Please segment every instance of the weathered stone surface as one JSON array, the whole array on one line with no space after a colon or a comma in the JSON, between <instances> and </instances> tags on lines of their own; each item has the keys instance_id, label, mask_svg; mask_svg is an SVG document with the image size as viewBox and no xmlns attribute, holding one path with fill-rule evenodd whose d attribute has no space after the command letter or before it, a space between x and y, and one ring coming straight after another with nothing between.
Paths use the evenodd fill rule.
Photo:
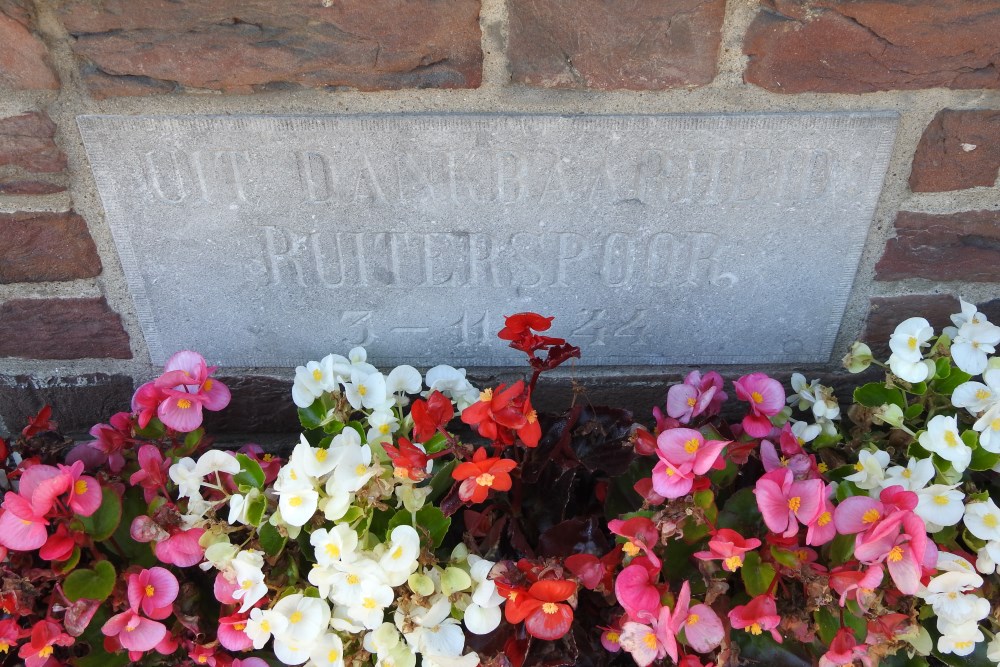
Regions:
<instances>
[{"instance_id":1,"label":"weathered stone surface","mask_svg":"<svg viewBox=\"0 0 1000 667\"><path fill-rule=\"evenodd\" d=\"M888 241L883 255L876 266L876 280L897 280L911 278L925 278L933 280L959 280L979 282L1000 282L1000 211L973 211L941 215L900 211L895 222L896 236Z\"/></svg>"},{"instance_id":2,"label":"weathered stone surface","mask_svg":"<svg viewBox=\"0 0 1000 667\"><path fill-rule=\"evenodd\" d=\"M877 358L885 360L890 352L887 341L900 322L912 317L925 317L938 334L946 326L952 326L950 316L961 311L958 298L949 294L918 294L892 297L873 297L870 301L869 311L861 340L868 344Z\"/></svg>"},{"instance_id":3,"label":"weathered stone surface","mask_svg":"<svg viewBox=\"0 0 1000 667\"><path fill-rule=\"evenodd\" d=\"M819 92L863 93L872 91L939 87L1000 89L1000 3L993 0L762 0L761 8L745 36L744 51L750 57L744 80L772 91L786 93Z\"/></svg>"},{"instance_id":4,"label":"weathered stone surface","mask_svg":"<svg viewBox=\"0 0 1000 667\"><path fill-rule=\"evenodd\" d=\"M996 183L1000 164L1000 110L953 110L947 109L939 112L925 130L917 147L909 180L910 188L913 192L936 192L957 190L979 186L992 186Z\"/></svg>"},{"instance_id":5,"label":"weathered stone surface","mask_svg":"<svg viewBox=\"0 0 1000 667\"><path fill-rule=\"evenodd\" d=\"M473 115L261 117L80 117L81 131L153 361L160 364L177 349L196 349L223 366L287 366L363 344L382 365L400 363L504 366L520 357L493 340L505 314L530 309L558 317L559 333L587 349L586 364L825 362L831 351L891 150L896 119L889 113L585 117ZM796 244L787 243L787 229L795 229Z\"/></svg>"},{"instance_id":6,"label":"weathered stone surface","mask_svg":"<svg viewBox=\"0 0 1000 667\"><path fill-rule=\"evenodd\" d=\"M56 126L45 112L31 112L16 116L0 119L0 166L16 166L30 172L41 173L51 173L63 171L66 166L66 157L54 141Z\"/></svg>"},{"instance_id":7,"label":"weathered stone surface","mask_svg":"<svg viewBox=\"0 0 1000 667\"><path fill-rule=\"evenodd\" d=\"M0 375L0 422L6 424L8 435L18 432L27 424L27 420L45 405L52 406L54 419L63 433L70 436L79 435L84 439L91 439L84 434L96 423L106 423L109 417L118 412L129 410L133 384L132 378L120 375L92 374L88 375L35 378L24 375Z\"/></svg>"},{"instance_id":8,"label":"weathered stone surface","mask_svg":"<svg viewBox=\"0 0 1000 667\"><path fill-rule=\"evenodd\" d=\"M0 87L5 87L24 90L41 89L55 89L59 87L59 81L51 66L45 44L35 32L36 27L31 3L27 0L0 0Z\"/></svg>"},{"instance_id":9,"label":"weathered stone surface","mask_svg":"<svg viewBox=\"0 0 1000 667\"><path fill-rule=\"evenodd\" d=\"M333 2L295 0L279 3L260 0L165 1L161 0L60 0L58 14L74 39L73 50L81 60L83 76L94 96L148 94L188 88L240 93L301 87L348 87L369 90L427 87L450 88L477 87L481 80L481 55L478 0L337 0Z\"/></svg>"},{"instance_id":10,"label":"weathered stone surface","mask_svg":"<svg viewBox=\"0 0 1000 667\"><path fill-rule=\"evenodd\" d=\"M721 30L725 9L725 0L679 0L672 2L655 0L509 0L510 32L508 51L513 82L530 85L563 88L660 90L673 87L709 84L715 76Z\"/></svg>"},{"instance_id":11,"label":"weathered stone surface","mask_svg":"<svg viewBox=\"0 0 1000 667\"><path fill-rule=\"evenodd\" d=\"M4 241L0 248L0 283L59 281L93 277L101 273L101 263L84 219L74 212L60 213L0 213L0 236Z\"/></svg>"},{"instance_id":12,"label":"weathered stone surface","mask_svg":"<svg viewBox=\"0 0 1000 667\"><path fill-rule=\"evenodd\" d=\"M122 325L120 316L111 310L103 297L72 299L13 299L0 304L0 357L17 357L31 359L132 358L128 336Z\"/></svg>"}]
</instances>

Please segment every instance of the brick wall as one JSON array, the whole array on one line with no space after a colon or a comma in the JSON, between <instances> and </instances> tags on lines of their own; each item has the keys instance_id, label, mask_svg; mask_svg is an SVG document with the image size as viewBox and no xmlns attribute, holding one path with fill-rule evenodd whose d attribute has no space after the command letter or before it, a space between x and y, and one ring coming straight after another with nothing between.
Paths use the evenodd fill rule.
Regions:
<instances>
[{"instance_id":1,"label":"brick wall","mask_svg":"<svg viewBox=\"0 0 1000 667\"><path fill-rule=\"evenodd\" d=\"M481 111L584 113L670 113L834 110L893 110L902 115L898 140L834 356L857 337L884 338L901 318L923 311L940 327L963 295L1000 321L1000 38L1000 0L596 0L0 0L0 433L16 426L44 401L56 401L66 427L81 428L127 403L134 383L154 375L109 231L105 223L74 120L81 113L325 113ZM234 370L237 409L222 426L264 429L290 425L285 385L257 369ZM662 371L631 369L605 385L650 401L661 392Z\"/></svg>"}]
</instances>

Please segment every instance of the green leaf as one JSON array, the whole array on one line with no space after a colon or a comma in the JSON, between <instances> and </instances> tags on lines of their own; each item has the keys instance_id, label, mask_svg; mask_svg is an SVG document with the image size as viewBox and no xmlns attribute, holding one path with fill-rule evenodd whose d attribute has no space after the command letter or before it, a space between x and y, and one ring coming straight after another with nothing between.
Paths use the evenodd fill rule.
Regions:
<instances>
[{"instance_id":1,"label":"green leaf","mask_svg":"<svg viewBox=\"0 0 1000 667\"><path fill-rule=\"evenodd\" d=\"M775 571L773 566L768 563L762 563L759 554L755 551L746 553L744 563L741 569L741 576L747 592L750 596L756 596L766 593L772 582L775 576Z\"/></svg>"},{"instance_id":2,"label":"green leaf","mask_svg":"<svg viewBox=\"0 0 1000 667\"><path fill-rule=\"evenodd\" d=\"M438 432L426 442L423 443L426 453L433 454L443 450L447 444L447 438L442 433Z\"/></svg>"},{"instance_id":3,"label":"green leaf","mask_svg":"<svg viewBox=\"0 0 1000 667\"><path fill-rule=\"evenodd\" d=\"M282 551L287 541L287 537L279 532L277 528L269 523L265 523L258 529L258 536L261 547L268 556L276 556Z\"/></svg>"},{"instance_id":4,"label":"green leaf","mask_svg":"<svg viewBox=\"0 0 1000 667\"><path fill-rule=\"evenodd\" d=\"M250 487L258 489L263 488L265 476L260 464L243 453L237 453L236 458L240 465L241 471L232 477L236 485Z\"/></svg>"},{"instance_id":5,"label":"green leaf","mask_svg":"<svg viewBox=\"0 0 1000 667\"><path fill-rule=\"evenodd\" d=\"M132 538L130 528L133 521L139 515L152 515L156 508L164 502L162 496L158 496L151 504L147 505L142 488L137 486L128 489L122 499L122 518L113 535L114 548L109 550L116 554L123 555L126 561L146 568L151 567L158 562L153 553L152 544L139 542Z\"/></svg>"},{"instance_id":6,"label":"green leaf","mask_svg":"<svg viewBox=\"0 0 1000 667\"><path fill-rule=\"evenodd\" d=\"M66 574L72 571L79 563L81 556L81 549L77 546L75 546L69 558L63 561L52 562L52 570L60 574Z\"/></svg>"},{"instance_id":7,"label":"green leaf","mask_svg":"<svg viewBox=\"0 0 1000 667\"><path fill-rule=\"evenodd\" d=\"M90 517L84 517L78 515L86 533L98 542L106 540L113 534L121 522L122 514L122 501L113 489L106 487L102 487L102 503Z\"/></svg>"},{"instance_id":8,"label":"green leaf","mask_svg":"<svg viewBox=\"0 0 1000 667\"><path fill-rule=\"evenodd\" d=\"M832 613L827 607L822 607L813 613L816 621L819 636L824 645L829 646L840 628L840 623L839 618Z\"/></svg>"},{"instance_id":9,"label":"green leaf","mask_svg":"<svg viewBox=\"0 0 1000 667\"><path fill-rule=\"evenodd\" d=\"M853 557L855 542L855 535L838 534L830 544L830 558L834 564L842 564L849 560Z\"/></svg>"},{"instance_id":10,"label":"green leaf","mask_svg":"<svg viewBox=\"0 0 1000 667\"><path fill-rule=\"evenodd\" d=\"M93 569L78 569L69 574L63 584L63 591L69 601L74 602L80 599L104 600L110 595L114 587L116 579L116 572L114 566L107 560L97 561Z\"/></svg>"},{"instance_id":11,"label":"green leaf","mask_svg":"<svg viewBox=\"0 0 1000 667\"><path fill-rule=\"evenodd\" d=\"M863 643L867 636L867 618L856 601L849 600L847 604L847 612L843 614L843 623L852 629L856 639L859 643Z\"/></svg>"},{"instance_id":12,"label":"green leaf","mask_svg":"<svg viewBox=\"0 0 1000 667\"><path fill-rule=\"evenodd\" d=\"M958 386L970 380L972 376L957 368L953 368L948 377L934 382L934 389L939 395L950 396Z\"/></svg>"},{"instance_id":13,"label":"green leaf","mask_svg":"<svg viewBox=\"0 0 1000 667\"><path fill-rule=\"evenodd\" d=\"M89 643L90 651L86 656L70 658L70 664L76 667L124 667L131 663L128 651L118 651L114 653L107 653L103 648L101 643L94 644Z\"/></svg>"},{"instance_id":14,"label":"green leaf","mask_svg":"<svg viewBox=\"0 0 1000 667\"><path fill-rule=\"evenodd\" d=\"M936 367L935 378L937 380L944 379L950 376L952 369L950 361L946 358L937 358L935 363Z\"/></svg>"},{"instance_id":15,"label":"green leaf","mask_svg":"<svg viewBox=\"0 0 1000 667\"><path fill-rule=\"evenodd\" d=\"M426 505L416 512L416 528L418 532L429 537L433 549L439 548L451 524L451 518L445 517L440 509L432 505ZM392 530L401 525L413 525L413 518L410 512L404 509L399 511L389 520L385 535L387 541Z\"/></svg>"},{"instance_id":16,"label":"green leaf","mask_svg":"<svg viewBox=\"0 0 1000 667\"><path fill-rule=\"evenodd\" d=\"M991 453L977 445L972 448L972 456L968 468L975 471L984 471L991 470L1000 460L1000 454Z\"/></svg>"},{"instance_id":17,"label":"green leaf","mask_svg":"<svg viewBox=\"0 0 1000 667\"><path fill-rule=\"evenodd\" d=\"M433 503L450 489L455 482L452 476L452 472L457 465L457 460L453 459L442 465L436 466L430 482L431 491L427 499L427 503Z\"/></svg>"},{"instance_id":18,"label":"green leaf","mask_svg":"<svg viewBox=\"0 0 1000 667\"><path fill-rule=\"evenodd\" d=\"M247 509L247 519L251 525L257 526L261 525L267 506L267 499L262 495L256 495L249 503Z\"/></svg>"},{"instance_id":19,"label":"green leaf","mask_svg":"<svg viewBox=\"0 0 1000 667\"><path fill-rule=\"evenodd\" d=\"M913 420L920 416L924 410L924 406L919 403L914 403L906 408L904 411L904 420Z\"/></svg>"},{"instance_id":20,"label":"green leaf","mask_svg":"<svg viewBox=\"0 0 1000 667\"><path fill-rule=\"evenodd\" d=\"M309 430L320 428L327 415L327 410L322 399L317 399L308 408L298 408L298 414L301 425L304 429Z\"/></svg>"},{"instance_id":21,"label":"green leaf","mask_svg":"<svg viewBox=\"0 0 1000 667\"><path fill-rule=\"evenodd\" d=\"M876 408L886 404L893 404L898 405L901 409L905 409L906 403L904 396L898 389L889 389L883 383L869 383L855 389L853 396L855 402L867 407Z\"/></svg>"},{"instance_id":22,"label":"green leaf","mask_svg":"<svg viewBox=\"0 0 1000 667\"><path fill-rule=\"evenodd\" d=\"M166 431L165 427L157 417L153 417L149 422L145 428L136 430L136 435L140 438L151 440L158 440L164 436Z\"/></svg>"},{"instance_id":23,"label":"green leaf","mask_svg":"<svg viewBox=\"0 0 1000 667\"><path fill-rule=\"evenodd\" d=\"M736 492L726 500L719 515L718 526L737 530L744 534L752 534L763 521L757 506L756 499L752 488L747 487Z\"/></svg>"},{"instance_id":24,"label":"green leaf","mask_svg":"<svg viewBox=\"0 0 1000 667\"><path fill-rule=\"evenodd\" d=\"M916 395L922 395L926 393L927 389L927 382L920 382L918 383L914 383L910 385L909 392Z\"/></svg>"},{"instance_id":25,"label":"green leaf","mask_svg":"<svg viewBox=\"0 0 1000 667\"><path fill-rule=\"evenodd\" d=\"M777 562L790 568L798 568L801 564L796 553L791 551L771 546L770 551L772 556Z\"/></svg>"}]
</instances>

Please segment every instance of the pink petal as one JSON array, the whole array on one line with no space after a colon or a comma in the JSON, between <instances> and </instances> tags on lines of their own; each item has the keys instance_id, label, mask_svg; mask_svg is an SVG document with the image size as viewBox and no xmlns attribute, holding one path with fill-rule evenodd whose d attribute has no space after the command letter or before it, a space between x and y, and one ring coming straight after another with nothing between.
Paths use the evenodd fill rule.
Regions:
<instances>
[{"instance_id":1,"label":"pink petal","mask_svg":"<svg viewBox=\"0 0 1000 667\"><path fill-rule=\"evenodd\" d=\"M822 480L815 479L803 481L793 482L788 496L800 498L799 509L794 511L796 517L802 524L809 524L813 522L823 509L825 498L825 485Z\"/></svg>"},{"instance_id":2,"label":"pink petal","mask_svg":"<svg viewBox=\"0 0 1000 667\"><path fill-rule=\"evenodd\" d=\"M0 518L0 545L14 551L31 551L38 549L44 545L48 537L45 527L42 523L23 519L19 517L9 508L5 508L6 510ZM9 502L10 497L17 494L8 493L5 503Z\"/></svg>"},{"instance_id":3,"label":"pink petal","mask_svg":"<svg viewBox=\"0 0 1000 667\"><path fill-rule=\"evenodd\" d=\"M697 390L693 387L687 384L681 384L670 387L667 397L666 406L668 415L679 420L683 423L689 423L694 406L688 404L688 400L694 400L697 406Z\"/></svg>"},{"instance_id":4,"label":"pink petal","mask_svg":"<svg viewBox=\"0 0 1000 667\"><path fill-rule=\"evenodd\" d=\"M767 436L771 431L773 427L769 418L763 415L748 415L743 418L742 423L743 428L746 434L754 438L761 438Z\"/></svg>"},{"instance_id":5,"label":"pink petal","mask_svg":"<svg viewBox=\"0 0 1000 667\"><path fill-rule=\"evenodd\" d=\"M684 630L685 636L688 642L697 653L708 653L720 645L725 634L724 627L719 617L712 608L704 604L699 604L691 608ZM691 624L690 619L696 616L697 620Z\"/></svg>"},{"instance_id":6,"label":"pink petal","mask_svg":"<svg viewBox=\"0 0 1000 667\"><path fill-rule=\"evenodd\" d=\"M693 439L697 441L700 449L704 442L703 436L697 431L685 428L677 428L662 432L657 438L658 457L662 460L669 461L675 465L694 460L697 452L688 452L685 447L685 443Z\"/></svg>"},{"instance_id":7,"label":"pink petal","mask_svg":"<svg viewBox=\"0 0 1000 667\"><path fill-rule=\"evenodd\" d=\"M179 397L172 394L158 406L157 414L160 420L168 427L176 431L186 433L191 432L199 428L202 422L202 405L194 394ZM180 407L179 401L188 401L188 407L184 408Z\"/></svg>"},{"instance_id":8,"label":"pink petal","mask_svg":"<svg viewBox=\"0 0 1000 667\"><path fill-rule=\"evenodd\" d=\"M32 465L25 470L21 476L19 484L19 492L26 498L30 499L40 484L45 481L61 474L60 470L54 466L44 465Z\"/></svg>"},{"instance_id":9,"label":"pink petal","mask_svg":"<svg viewBox=\"0 0 1000 667\"><path fill-rule=\"evenodd\" d=\"M219 381L211 378L205 380L201 388L200 394L203 398L205 408L211 411L217 411L226 407L229 403L231 399L231 393L227 386Z\"/></svg>"},{"instance_id":10,"label":"pink petal","mask_svg":"<svg viewBox=\"0 0 1000 667\"><path fill-rule=\"evenodd\" d=\"M171 356L166 363L164 369L166 372L177 371L184 371L197 380L194 384L200 384L207 375L207 365L203 356L196 352L188 350L182 350Z\"/></svg>"},{"instance_id":11,"label":"pink petal","mask_svg":"<svg viewBox=\"0 0 1000 667\"><path fill-rule=\"evenodd\" d=\"M754 490L758 507L769 530L775 533L781 533L789 528L789 513L788 501L785 497L780 486L773 481L763 477L758 480Z\"/></svg>"},{"instance_id":12,"label":"pink petal","mask_svg":"<svg viewBox=\"0 0 1000 667\"><path fill-rule=\"evenodd\" d=\"M760 457L766 471L768 472L783 467L781 460L773 443L766 439L761 441L760 450Z\"/></svg>"},{"instance_id":13,"label":"pink petal","mask_svg":"<svg viewBox=\"0 0 1000 667\"><path fill-rule=\"evenodd\" d=\"M652 482L653 490L659 495L666 499L672 499L682 497L688 494L693 486L693 479L691 475L675 468L660 460L654 467L652 474ZM673 470L674 475L668 475L668 469Z\"/></svg>"},{"instance_id":14,"label":"pink petal","mask_svg":"<svg viewBox=\"0 0 1000 667\"><path fill-rule=\"evenodd\" d=\"M250 649L253 643L243 630L236 630L233 625L237 622L245 625L245 620L241 619L239 621L229 620L233 617L227 617L220 620L217 632L217 638L222 646L231 651L244 651Z\"/></svg>"},{"instance_id":15,"label":"pink petal","mask_svg":"<svg viewBox=\"0 0 1000 667\"><path fill-rule=\"evenodd\" d=\"M698 450L693 468L693 472L698 475L703 475L709 471L714 465L722 451L722 450L730 441L706 441Z\"/></svg>"},{"instance_id":16,"label":"pink petal","mask_svg":"<svg viewBox=\"0 0 1000 667\"><path fill-rule=\"evenodd\" d=\"M175 576L169 571L161 567L153 567L148 570L149 574L149 584L154 587L154 595L148 599L154 608L161 608L174 602L179 591L179 585Z\"/></svg>"},{"instance_id":17,"label":"pink petal","mask_svg":"<svg viewBox=\"0 0 1000 667\"><path fill-rule=\"evenodd\" d=\"M908 545L902 545L903 557L895 562L891 557L886 559L887 568L892 579L899 591L905 595L915 595L920 585L921 567Z\"/></svg>"},{"instance_id":18,"label":"pink petal","mask_svg":"<svg viewBox=\"0 0 1000 667\"><path fill-rule=\"evenodd\" d=\"M95 478L88 476L82 476L73 484L74 492L69 504L71 509L77 514L81 516L88 517L94 514L101 505L103 498L101 488L98 482ZM75 490L82 487L86 490L82 493L76 493Z\"/></svg>"},{"instance_id":19,"label":"pink petal","mask_svg":"<svg viewBox=\"0 0 1000 667\"><path fill-rule=\"evenodd\" d=\"M161 623L142 617L131 632L127 627L118 633L118 638L123 648L132 651L150 651L159 644L166 634L166 627Z\"/></svg>"},{"instance_id":20,"label":"pink petal","mask_svg":"<svg viewBox=\"0 0 1000 667\"><path fill-rule=\"evenodd\" d=\"M660 608L660 598L659 591L650 583L648 571L640 565L631 564L621 571L615 581L615 595L619 602L626 610L631 617L638 617L642 611L655 616Z\"/></svg>"},{"instance_id":21,"label":"pink petal","mask_svg":"<svg viewBox=\"0 0 1000 667\"><path fill-rule=\"evenodd\" d=\"M161 562L175 565L179 567L189 567L199 563L202 559L204 552L198 541L205 530L198 528L193 528L187 531L176 533L166 540L157 543L154 549L154 553Z\"/></svg>"},{"instance_id":22,"label":"pink petal","mask_svg":"<svg viewBox=\"0 0 1000 667\"><path fill-rule=\"evenodd\" d=\"M878 500L865 496L854 496L847 498L838 505L834 514L834 521L838 534L854 534L868 530L873 524L863 522L864 515L872 509L876 510L881 518L884 513L884 507Z\"/></svg>"},{"instance_id":23,"label":"pink petal","mask_svg":"<svg viewBox=\"0 0 1000 667\"><path fill-rule=\"evenodd\" d=\"M131 609L113 616L102 626L101 631L105 636L115 636L122 632L129 620L136 613Z\"/></svg>"}]
</instances>

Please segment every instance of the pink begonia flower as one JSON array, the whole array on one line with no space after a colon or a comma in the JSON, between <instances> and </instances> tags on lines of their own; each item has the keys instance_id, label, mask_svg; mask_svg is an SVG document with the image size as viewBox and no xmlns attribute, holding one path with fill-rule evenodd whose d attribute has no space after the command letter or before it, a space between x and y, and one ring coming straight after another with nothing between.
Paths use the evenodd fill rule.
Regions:
<instances>
[{"instance_id":1,"label":"pink begonia flower","mask_svg":"<svg viewBox=\"0 0 1000 667\"><path fill-rule=\"evenodd\" d=\"M230 402L231 396L229 389L222 383L209 377L215 368L209 368L201 355L195 352L185 350L175 354L167 361L164 374L154 381L154 385L164 393L165 397L157 409L157 416L168 427L181 432L190 432L199 428L202 422L202 408L213 411L221 410Z\"/></svg>"},{"instance_id":2,"label":"pink begonia flower","mask_svg":"<svg viewBox=\"0 0 1000 667\"><path fill-rule=\"evenodd\" d=\"M127 576L127 593L130 606L134 609L140 609L148 617L155 620L161 620L168 617L173 612L173 605L179 590L178 581L172 573L162 567L153 567Z\"/></svg>"},{"instance_id":3,"label":"pink begonia flower","mask_svg":"<svg viewBox=\"0 0 1000 667\"><path fill-rule=\"evenodd\" d=\"M781 618L777 615L775 599L771 594L763 594L755 597L747 604L738 606L731 610L728 615L731 624L734 629L744 629L754 635L759 635L764 631L769 631L776 642L782 643L782 637L776 628L780 624Z\"/></svg>"},{"instance_id":4,"label":"pink begonia flower","mask_svg":"<svg viewBox=\"0 0 1000 667\"><path fill-rule=\"evenodd\" d=\"M743 418L742 425L745 432L751 437L758 438L767 436L772 431L772 424L769 418L781 411L785 405L785 393L781 383L762 373L753 373L743 376L734 382L737 397L741 400L749 402L751 413Z\"/></svg>"},{"instance_id":5,"label":"pink begonia flower","mask_svg":"<svg viewBox=\"0 0 1000 667\"><path fill-rule=\"evenodd\" d=\"M622 569L615 581L615 597L631 618L642 618L643 614L655 616L660 608L660 590L652 583L650 571L640 564L634 563Z\"/></svg>"},{"instance_id":6,"label":"pink begonia flower","mask_svg":"<svg viewBox=\"0 0 1000 667\"><path fill-rule=\"evenodd\" d=\"M126 412L120 412L111 417L110 424L98 424L90 429L90 434L97 439L87 444L99 452L107 462L112 472L118 472L124 467L125 461L122 451L127 447L131 439L131 414Z\"/></svg>"},{"instance_id":7,"label":"pink begonia flower","mask_svg":"<svg viewBox=\"0 0 1000 667\"><path fill-rule=\"evenodd\" d=\"M760 448L760 456L766 472L769 472L780 467L786 467L792 470L795 475L796 479L806 479L819 476L815 457L807 453L803 448L802 443L791 430L790 424L786 423L782 428L779 435L780 455L774 444L769 440L762 440Z\"/></svg>"},{"instance_id":8,"label":"pink begonia flower","mask_svg":"<svg viewBox=\"0 0 1000 667\"><path fill-rule=\"evenodd\" d=\"M695 475L704 475L715 466L723 449L730 441L706 441L699 431L683 428L678 428L662 432L657 438L657 455L659 459L652 472L653 488L659 495L669 499L678 498L688 494L692 489Z\"/></svg>"},{"instance_id":9,"label":"pink begonia flower","mask_svg":"<svg viewBox=\"0 0 1000 667\"><path fill-rule=\"evenodd\" d=\"M129 483L133 486L141 486L144 490L144 498L147 503L151 502L165 486L171 462L171 458L164 458L158 448L153 445L146 444L140 447L137 454L139 469L130 476Z\"/></svg>"},{"instance_id":10,"label":"pink begonia flower","mask_svg":"<svg viewBox=\"0 0 1000 667\"><path fill-rule=\"evenodd\" d=\"M260 658L250 657L251 658L237 659L233 660L231 667L270 667L267 662Z\"/></svg>"},{"instance_id":11,"label":"pink begonia flower","mask_svg":"<svg viewBox=\"0 0 1000 667\"><path fill-rule=\"evenodd\" d=\"M769 530L785 537L797 535L799 528L799 522L806 525L814 521L823 508L826 488L822 480L817 479L798 481L794 481L793 473L785 467L765 474L759 478L754 489L757 505Z\"/></svg>"},{"instance_id":12,"label":"pink begonia flower","mask_svg":"<svg viewBox=\"0 0 1000 667\"><path fill-rule=\"evenodd\" d=\"M137 416L137 421L139 428L145 429L154 416L156 416L159 405L166 397L162 390L156 386L155 382L150 381L142 385L137 389L132 398L131 405L132 412Z\"/></svg>"},{"instance_id":13,"label":"pink begonia flower","mask_svg":"<svg viewBox=\"0 0 1000 667\"><path fill-rule=\"evenodd\" d=\"M806 544L813 546L820 546L833 540L837 533L836 526L833 519L835 512L835 508L830 498L835 492L833 485L827 485L821 508L814 519L807 524Z\"/></svg>"},{"instance_id":14,"label":"pink begonia flower","mask_svg":"<svg viewBox=\"0 0 1000 667\"><path fill-rule=\"evenodd\" d=\"M213 585L213 592L216 599L223 604L240 604L239 600L232 595L239 587L237 583L227 578L222 571L218 572Z\"/></svg>"},{"instance_id":15,"label":"pink begonia flower","mask_svg":"<svg viewBox=\"0 0 1000 667\"><path fill-rule=\"evenodd\" d=\"M830 574L829 582L832 589L840 595L839 604L843 608L849 599L857 602L863 611L867 612L875 598L875 590L881 585L884 575L881 566L876 565L865 570L854 570L844 566L833 570Z\"/></svg>"},{"instance_id":16,"label":"pink begonia flower","mask_svg":"<svg viewBox=\"0 0 1000 667\"><path fill-rule=\"evenodd\" d=\"M42 465L29 466L21 476L19 486L19 493L22 497L30 502L35 513L39 515L47 514L53 507L57 498L68 490L71 482L71 476L56 466Z\"/></svg>"},{"instance_id":17,"label":"pink begonia flower","mask_svg":"<svg viewBox=\"0 0 1000 667\"><path fill-rule=\"evenodd\" d=\"M652 563L658 567L660 565L660 561L653 552L653 547L658 543L660 536L659 530L654 522L647 517L640 516L624 520L616 519L609 521L608 528L613 534L628 538L623 546L623 550L628 556L633 557L637 556L640 550L645 553Z\"/></svg>"},{"instance_id":18,"label":"pink begonia flower","mask_svg":"<svg viewBox=\"0 0 1000 667\"><path fill-rule=\"evenodd\" d=\"M231 651L245 651L251 649L253 645L253 641L244 631L246 627L248 615L246 614L235 613L227 616L220 617L217 632L217 637L221 645L225 648Z\"/></svg>"},{"instance_id":19,"label":"pink begonia flower","mask_svg":"<svg viewBox=\"0 0 1000 667\"><path fill-rule=\"evenodd\" d=\"M667 614L661 613L658 629L669 654L677 662L676 635L683 629L688 643L696 652L707 653L718 647L723 639L725 632L722 622L712 608L704 604L700 604L690 607L690 582L684 581L673 610Z\"/></svg>"},{"instance_id":20,"label":"pink begonia flower","mask_svg":"<svg viewBox=\"0 0 1000 667\"><path fill-rule=\"evenodd\" d=\"M170 564L180 567L189 567L197 564L203 560L204 554L204 548L198 543L205 530L197 527L186 530L175 529L170 532L170 536L165 540L156 543L154 550L157 559L164 563Z\"/></svg>"},{"instance_id":21,"label":"pink begonia flower","mask_svg":"<svg viewBox=\"0 0 1000 667\"><path fill-rule=\"evenodd\" d=\"M208 646L200 645L194 645L188 653L189 658L197 665L205 665L208 667L217 667L218 661L217 653L216 649Z\"/></svg>"},{"instance_id":22,"label":"pink begonia flower","mask_svg":"<svg viewBox=\"0 0 1000 667\"><path fill-rule=\"evenodd\" d=\"M30 502L17 493L7 492L4 497L3 512L0 516L0 544L10 550L15 551L32 551L43 546L47 540L48 536L45 526L49 523L43 514L36 513Z\"/></svg>"},{"instance_id":23,"label":"pink begonia flower","mask_svg":"<svg viewBox=\"0 0 1000 667\"><path fill-rule=\"evenodd\" d=\"M655 661L660 660L668 655L668 645L664 643L658 624L654 622L652 625L630 621L624 623L619 642L623 650L630 654L632 658L639 667L646 667ZM673 645L674 659L676 659L676 640ZM669 609L664 607L662 611L669 614Z\"/></svg>"},{"instance_id":24,"label":"pink begonia flower","mask_svg":"<svg viewBox=\"0 0 1000 667\"><path fill-rule=\"evenodd\" d=\"M68 559L72 555L76 542L73 536L70 532L66 524L59 524L53 534L49 535L45 543L39 550L39 557L48 561L63 561Z\"/></svg>"},{"instance_id":25,"label":"pink begonia flower","mask_svg":"<svg viewBox=\"0 0 1000 667\"><path fill-rule=\"evenodd\" d=\"M844 627L840 629L831 643L829 648L819 660L819 667L837 667L845 665L852 665L859 660L865 667L869 667L872 663L865 645L858 646L852 629Z\"/></svg>"},{"instance_id":26,"label":"pink begonia flower","mask_svg":"<svg viewBox=\"0 0 1000 667\"><path fill-rule=\"evenodd\" d=\"M696 552L694 556L702 560L721 560L723 569L729 572L735 572L743 563L745 553L760 546L761 542L758 538L745 538L732 529L723 528L716 531L709 540L709 551Z\"/></svg>"},{"instance_id":27,"label":"pink begonia flower","mask_svg":"<svg viewBox=\"0 0 1000 667\"><path fill-rule=\"evenodd\" d=\"M48 663L52 657L55 646L69 646L76 642L74 638L64 632L62 626L55 622L45 619L35 624L32 628L29 641L21 646L18 652L18 656L23 659L26 667L42 667Z\"/></svg>"},{"instance_id":28,"label":"pink begonia flower","mask_svg":"<svg viewBox=\"0 0 1000 667\"><path fill-rule=\"evenodd\" d=\"M600 639L602 646L608 651L615 654L621 650L620 638L622 629L621 625L623 618L617 618L612 623L610 627L598 626L602 631Z\"/></svg>"},{"instance_id":29,"label":"pink begonia flower","mask_svg":"<svg viewBox=\"0 0 1000 667\"><path fill-rule=\"evenodd\" d=\"M715 372L707 372L704 377L696 370L689 373L682 384L674 385L669 389L666 404L667 414L683 424L688 424L694 418L704 414L711 416L718 413L727 396L722 390L723 382L722 376Z\"/></svg>"},{"instance_id":30,"label":"pink begonia flower","mask_svg":"<svg viewBox=\"0 0 1000 667\"><path fill-rule=\"evenodd\" d=\"M929 540L923 520L911 512L898 512L903 515L902 521L890 523L902 528L902 532L895 528L891 531L878 531L874 534L860 533L856 536L855 557L862 563L871 565L885 562L891 578L899 591L907 595L914 595L918 591ZM883 523L889 524L891 520Z\"/></svg>"},{"instance_id":31,"label":"pink begonia flower","mask_svg":"<svg viewBox=\"0 0 1000 667\"><path fill-rule=\"evenodd\" d=\"M165 625L157 621L142 617L133 607L123 612L113 616L102 626L101 630L104 635L116 638L123 648L131 652L144 652L154 649L164 638L167 633Z\"/></svg>"},{"instance_id":32,"label":"pink begonia flower","mask_svg":"<svg viewBox=\"0 0 1000 667\"><path fill-rule=\"evenodd\" d=\"M97 480L93 477L82 474L84 467L84 463L79 461L69 466L59 465L60 472L69 476L67 504L72 511L81 516L91 516L100 506L103 499L101 488Z\"/></svg>"}]
</instances>

